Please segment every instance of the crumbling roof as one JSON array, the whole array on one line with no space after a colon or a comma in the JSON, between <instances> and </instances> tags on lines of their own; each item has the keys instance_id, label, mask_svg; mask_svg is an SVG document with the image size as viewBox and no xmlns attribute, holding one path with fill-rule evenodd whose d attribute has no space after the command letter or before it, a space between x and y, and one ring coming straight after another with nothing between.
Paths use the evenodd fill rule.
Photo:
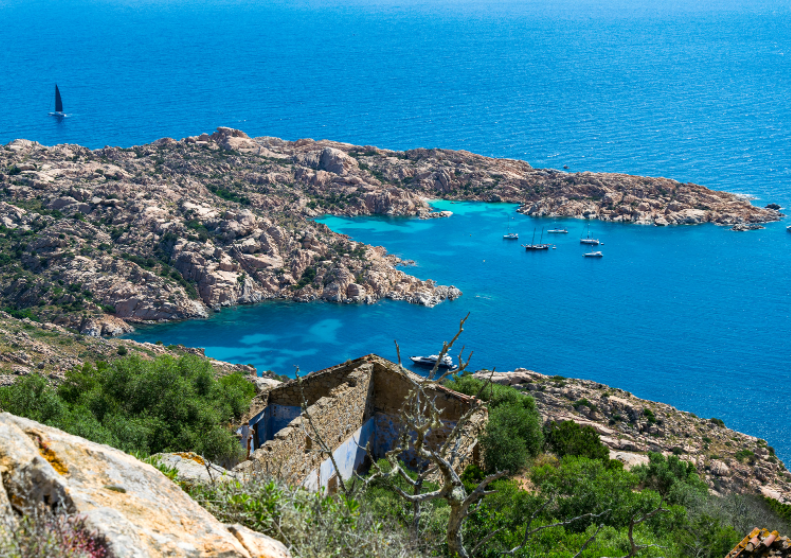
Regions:
<instances>
[{"instance_id":1,"label":"crumbling roof","mask_svg":"<svg viewBox=\"0 0 791 558\"><path fill-rule=\"evenodd\" d=\"M786 536L780 536L778 531L770 531L766 529L755 528L752 532L745 537L725 558L760 558L768 557L791 558L791 539Z\"/></svg>"}]
</instances>

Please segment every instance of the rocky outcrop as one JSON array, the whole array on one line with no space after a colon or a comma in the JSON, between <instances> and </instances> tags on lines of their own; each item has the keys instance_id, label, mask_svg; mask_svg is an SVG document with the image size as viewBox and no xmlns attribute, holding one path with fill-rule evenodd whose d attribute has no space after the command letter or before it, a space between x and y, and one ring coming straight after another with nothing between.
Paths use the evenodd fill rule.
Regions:
<instances>
[{"instance_id":1,"label":"rocky outcrop","mask_svg":"<svg viewBox=\"0 0 791 558\"><path fill-rule=\"evenodd\" d=\"M176 140L168 138L128 149L108 147L92 151L76 145L45 146L20 139L0 148L0 262L0 305L29 310L49 320L94 335L113 335L127 329L118 321L101 317L110 314L128 324L204 317L224 307L273 299L370 303L385 297L430 306L461 294L457 289L419 280L396 268L402 262L379 247L365 246L311 220L324 213L347 215L402 215L422 218L447 217L451 212L433 212L426 200L432 198L519 202L523 213L539 216L566 216L659 225L711 223L752 224L779 219L779 208L758 208L738 196L672 180L603 173L572 173L533 168L524 161L493 159L462 151L419 149L400 152L336 142L305 139L291 142L269 137L250 138L242 131L222 127L213 133Z\"/></svg>"},{"instance_id":2,"label":"rocky outcrop","mask_svg":"<svg viewBox=\"0 0 791 558\"><path fill-rule=\"evenodd\" d=\"M610 450L610 457L623 462L626 468L647 463L647 452L658 452L679 457L694 464L712 491L723 494L731 492L760 494L791 504L791 475L766 441L728 429L718 419L703 419L665 404L640 399L627 392L592 381L547 376L524 368L512 372L494 373L479 370L474 376L480 379L492 378L493 383L512 386L532 395L545 422L570 420L593 427L599 434L602 441Z\"/></svg>"},{"instance_id":3,"label":"rocky outcrop","mask_svg":"<svg viewBox=\"0 0 791 558\"><path fill-rule=\"evenodd\" d=\"M0 417L0 517L12 524L23 514L41 505L65 510L83 517L87 528L105 547L108 558L188 557L247 558L284 558L291 555L281 543L237 525L226 527L195 502L175 484L156 469L118 450L80 438L26 419L3 413Z\"/></svg>"}]
</instances>

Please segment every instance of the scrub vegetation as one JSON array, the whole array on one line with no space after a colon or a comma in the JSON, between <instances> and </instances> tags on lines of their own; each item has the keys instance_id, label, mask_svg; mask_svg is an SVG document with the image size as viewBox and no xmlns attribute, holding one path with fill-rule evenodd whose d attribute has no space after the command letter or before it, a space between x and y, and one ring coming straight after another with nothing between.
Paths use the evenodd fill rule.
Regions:
<instances>
[{"instance_id":1,"label":"scrub vegetation","mask_svg":"<svg viewBox=\"0 0 791 558\"><path fill-rule=\"evenodd\" d=\"M230 421L239 419L248 408L255 391L254 386L238 372L218 378L208 360L192 355L186 355L177 359L166 355L148 361L134 355L117 359L111 363L86 364L67 373L64 381L55 389L42 375L32 374L21 378L11 386L0 388L0 408L5 411L43 423L96 442L107 444L125 451L148 455L153 453L175 451L192 451L213 460L233 459L242 450L227 426Z\"/></svg>"},{"instance_id":2,"label":"scrub vegetation","mask_svg":"<svg viewBox=\"0 0 791 558\"><path fill-rule=\"evenodd\" d=\"M473 502L459 523L463 553L474 557L533 556L557 558L632 557L721 558L755 525L788 533L789 508L754 495L712 496L693 465L674 455L649 454L649 464L625 470L622 463L611 459L595 430L569 422L543 424L532 397L514 388L487 384L467 374L446 378L445 386L480 398L488 408L489 419L481 436L482 466L469 465L459 477L468 496L484 485L488 492ZM239 448L227 425L245 413L255 392L250 382L238 373L218 378L207 360L188 354L181 358L161 356L149 361L133 356L75 368L58 387L51 387L42 376L31 374L0 390L1 409L143 456L165 451L193 451L215 460L233 457ZM443 479L410 470L403 463L382 459L365 475L347 483L345 493L310 493L264 475L216 483L180 482L182 489L224 523L239 523L285 543L295 557L316 558L342 557L459 556L449 545L449 527L456 513L449 498L407 499L442 490ZM50 556L98 557L77 517L35 522L3 537L4 553L25 558L40 551L33 541L51 545ZM175 470L167 476L179 483Z\"/></svg>"},{"instance_id":3,"label":"scrub vegetation","mask_svg":"<svg viewBox=\"0 0 791 558\"><path fill-rule=\"evenodd\" d=\"M511 549L520 547L512 556L557 558L632 557L723 558L755 524L788 533L787 511L756 496L732 495L721 497L711 495L693 466L673 455L649 454L650 463L625 471L621 462L612 460L595 431L569 422L542 427L532 399L514 388L490 385L481 394L490 407L490 418L483 437L485 470L471 464L460 476L469 494L496 468L509 466L509 475L487 485L492 492L472 506L463 528L463 543L472 556L488 558L507 556ZM439 498L416 505L398 493L425 494L441 488L436 482L424 482L418 489L403 477L374 474L349 483L348 494L312 494L264 476L248 481L180 485L198 502L224 523L240 523L289 545L294 556L315 558L423 556L452 557L445 534L452 508ZM450 379L445 385L466 393L479 393L483 383L467 375ZM387 474L393 465L384 458L376 465ZM412 482L419 477L417 471L408 473Z\"/></svg>"}]
</instances>

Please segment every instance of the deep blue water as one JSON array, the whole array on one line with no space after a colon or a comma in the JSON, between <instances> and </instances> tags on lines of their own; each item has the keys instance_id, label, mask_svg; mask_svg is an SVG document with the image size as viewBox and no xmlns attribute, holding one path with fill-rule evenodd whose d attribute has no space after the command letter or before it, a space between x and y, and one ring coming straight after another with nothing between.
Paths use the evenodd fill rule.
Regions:
<instances>
[{"instance_id":1,"label":"deep blue water","mask_svg":"<svg viewBox=\"0 0 791 558\"><path fill-rule=\"evenodd\" d=\"M675 0L543 0L502 2L389 0L208 0L198 3L186 0L0 0L0 143L22 137L50 144L69 142L95 147L146 143L163 136L184 137L227 125L258 135L325 138L397 149L436 146L525 159L538 166L665 176L791 205L791 5L781 0L694 2ZM462 205L450 220L326 219L329 226L418 261L414 274L459 286L466 294L460 300L429 309L387 301L372 306L274 303L224 312L209 320L141 330L140 338L206 346L210 355L288 372L295 363L309 371L372 351L393 357L392 338L398 338L406 353L428 352L451 334L460 316L472 312L465 340L478 366L527 367L546 373L591 378L706 416L718 416L737 429L767 438L787 459L791 457L791 409L788 404L791 300L790 237L778 223L762 231L739 234L712 227L657 228L593 223L593 232L605 238L603 261L583 261L577 239L581 223L548 254L529 254L500 240L508 206ZM59 122L49 117L55 82L59 83L69 117ZM523 238L535 225L519 216Z\"/></svg>"}]
</instances>

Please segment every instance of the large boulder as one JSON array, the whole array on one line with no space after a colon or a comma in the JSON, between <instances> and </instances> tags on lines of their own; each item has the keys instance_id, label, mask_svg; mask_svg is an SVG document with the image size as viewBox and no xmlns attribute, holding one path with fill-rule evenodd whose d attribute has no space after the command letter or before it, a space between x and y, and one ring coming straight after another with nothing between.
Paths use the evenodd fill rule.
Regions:
<instances>
[{"instance_id":1,"label":"large boulder","mask_svg":"<svg viewBox=\"0 0 791 558\"><path fill-rule=\"evenodd\" d=\"M349 156L344 152L334 148L326 147L321 153L319 161L319 169L341 175L345 174L350 170L358 168L358 164L356 160Z\"/></svg>"},{"instance_id":2,"label":"large boulder","mask_svg":"<svg viewBox=\"0 0 791 558\"><path fill-rule=\"evenodd\" d=\"M40 505L55 507L60 506L85 518L86 527L105 543L108 558L199 557L234 558L284 558L290 556L284 547L275 541L270 545L271 551L264 551L263 536L245 531L240 536L238 527L232 531L217 520L158 470L121 451L74 436L30 420L3 413L0 417L0 519L13 522L25 511ZM255 542L254 547L246 548L246 539Z\"/></svg>"}]
</instances>

